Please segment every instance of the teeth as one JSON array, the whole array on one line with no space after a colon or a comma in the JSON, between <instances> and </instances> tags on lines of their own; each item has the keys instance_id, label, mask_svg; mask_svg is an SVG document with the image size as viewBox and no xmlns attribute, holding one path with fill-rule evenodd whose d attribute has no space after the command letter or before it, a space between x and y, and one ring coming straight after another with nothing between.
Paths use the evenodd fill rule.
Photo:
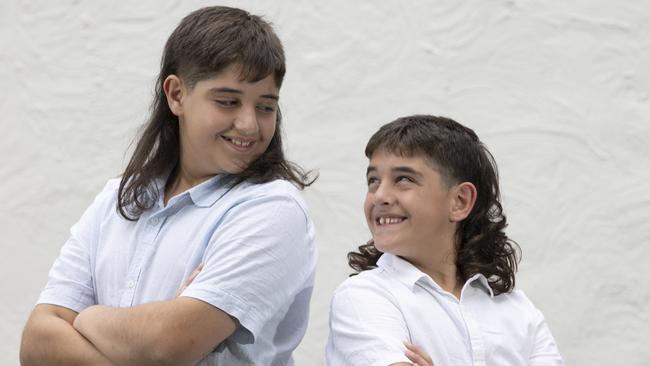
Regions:
<instances>
[{"instance_id":1,"label":"teeth","mask_svg":"<svg viewBox=\"0 0 650 366\"><path fill-rule=\"evenodd\" d=\"M251 145L253 143L250 141L244 141L239 139L233 138L231 138L230 141L235 145L241 147L247 147Z\"/></svg>"},{"instance_id":2,"label":"teeth","mask_svg":"<svg viewBox=\"0 0 650 366\"><path fill-rule=\"evenodd\" d=\"M380 225L391 224L395 224L400 222L404 220L401 218L392 218L380 217L378 220L378 221Z\"/></svg>"}]
</instances>

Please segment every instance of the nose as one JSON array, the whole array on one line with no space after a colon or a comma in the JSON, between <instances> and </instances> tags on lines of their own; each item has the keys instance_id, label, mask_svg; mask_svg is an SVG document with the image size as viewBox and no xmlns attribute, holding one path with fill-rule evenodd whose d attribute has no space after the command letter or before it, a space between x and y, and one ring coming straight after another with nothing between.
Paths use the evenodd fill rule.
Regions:
<instances>
[{"instance_id":1,"label":"nose","mask_svg":"<svg viewBox=\"0 0 650 366\"><path fill-rule=\"evenodd\" d=\"M257 134L259 130L259 125L258 125L256 109L253 107L241 107L236 117L234 124L235 129L243 136L253 136Z\"/></svg>"},{"instance_id":2,"label":"nose","mask_svg":"<svg viewBox=\"0 0 650 366\"><path fill-rule=\"evenodd\" d=\"M395 196L389 184L381 182L378 186L374 193L374 199L373 201L375 205L391 206L395 201Z\"/></svg>"}]
</instances>

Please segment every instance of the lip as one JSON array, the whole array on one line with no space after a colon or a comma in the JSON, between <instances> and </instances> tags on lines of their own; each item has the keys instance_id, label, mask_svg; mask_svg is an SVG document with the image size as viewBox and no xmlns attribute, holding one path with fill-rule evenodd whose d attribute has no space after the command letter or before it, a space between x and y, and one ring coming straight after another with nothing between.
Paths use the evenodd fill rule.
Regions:
<instances>
[{"instance_id":1,"label":"lip","mask_svg":"<svg viewBox=\"0 0 650 366\"><path fill-rule=\"evenodd\" d=\"M256 141L255 139L247 138L243 138L236 136L231 136L221 135L220 137L225 141L228 146L235 150L239 152L250 152L254 148ZM233 140L238 140L244 143L244 144L248 143L248 145L239 145L234 143Z\"/></svg>"}]
</instances>

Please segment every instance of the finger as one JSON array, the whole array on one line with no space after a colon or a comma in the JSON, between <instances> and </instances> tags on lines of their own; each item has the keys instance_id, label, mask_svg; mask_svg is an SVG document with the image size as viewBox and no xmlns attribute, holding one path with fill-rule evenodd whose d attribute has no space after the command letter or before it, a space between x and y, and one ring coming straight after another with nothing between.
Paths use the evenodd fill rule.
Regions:
<instances>
[{"instance_id":1,"label":"finger","mask_svg":"<svg viewBox=\"0 0 650 366\"><path fill-rule=\"evenodd\" d=\"M420 355L412 351L406 349L405 353L406 357L412 362L416 365L427 366L429 365L424 358Z\"/></svg>"},{"instance_id":2,"label":"finger","mask_svg":"<svg viewBox=\"0 0 650 366\"><path fill-rule=\"evenodd\" d=\"M179 297L182 293L193 281L196 278L203 268L203 263L201 263L190 275L183 285L178 289L175 295L177 297Z\"/></svg>"},{"instance_id":3,"label":"finger","mask_svg":"<svg viewBox=\"0 0 650 366\"><path fill-rule=\"evenodd\" d=\"M433 362L431 358L422 348L418 346L407 341L405 341L404 344L407 348L407 351L410 351L419 356L422 360L422 361L426 362L426 365L433 365Z\"/></svg>"},{"instance_id":4,"label":"finger","mask_svg":"<svg viewBox=\"0 0 650 366\"><path fill-rule=\"evenodd\" d=\"M185 284L185 286L189 285L198 275L201 271L203 267L203 264L200 264L191 274Z\"/></svg>"},{"instance_id":5,"label":"finger","mask_svg":"<svg viewBox=\"0 0 650 366\"><path fill-rule=\"evenodd\" d=\"M404 342L407 347L407 348L421 356L424 360L430 364L434 364L432 360L424 350L424 349L416 345L409 342Z\"/></svg>"},{"instance_id":6,"label":"finger","mask_svg":"<svg viewBox=\"0 0 650 366\"><path fill-rule=\"evenodd\" d=\"M200 272L199 270L194 270L190 275L186 281L185 283L186 285L192 282Z\"/></svg>"}]
</instances>

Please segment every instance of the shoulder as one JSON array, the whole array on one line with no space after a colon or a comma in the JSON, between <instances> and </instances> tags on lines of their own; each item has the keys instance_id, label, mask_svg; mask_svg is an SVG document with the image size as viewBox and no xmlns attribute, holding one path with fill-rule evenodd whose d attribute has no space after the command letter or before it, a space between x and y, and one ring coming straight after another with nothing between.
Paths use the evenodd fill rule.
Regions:
<instances>
[{"instance_id":1,"label":"shoulder","mask_svg":"<svg viewBox=\"0 0 650 366\"><path fill-rule=\"evenodd\" d=\"M278 209L287 208L292 209L299 208L304 215L309 218L309 210L300 190L286 180L278 179L270 182L257 184L246 183L246 182L232 188L231 202L234 206L245 202L265 206L272 206Z\"/></svg>"},{"instance_id":2,"label":"shoulder","mask_svg":"<svg viewBox=\"0 0 650 366\"><path fill-rule=\"evenodd\" d=\"M117 195L119 187L120 182L120 178L114 178L107 181L100 192L96 195L92 203L89 208L89 210L96 211L100 211L104 212L110 208L114 208L117 200Z\"/></svg>"},{"instance_id":3,"label":"shoulder","mask_svg":"<svg viewBox=\"0 0 650 366\"><path fill-rule=\"evenodd\" d=\"M352 276L347 278L339 285L335 291L335 295L337 293L349 291L356 291L358 290L363 291L368 290L372 290L383 287L380 277L380 273L381 269L375 268L375 269L363 271L358 274Z\"/></svg>"},{"instance_id":4,"label":"shoulder","mask_svg":"<svg viewBox=\"0 0 650 366\"><path fill-rule=\"evenodd\" d=\"M364 307L364 303L370 306L374 303L380 302L391 303L396 303L396 295L387 281L382 274L382 269L377 268L365 271L345 279L335 290L332 297L332 308L333 310L339 305L346 303L353 303L359 307Z\"/></svg>"},{"instance_id":5,"label":"shoulder","mask_svg":"<svg viewBox=\"0 0 650 366\"><path fill-rule=\"evenodd\" d=\"M99 195L103 195L116 196L118 192L121 180L121 178L112 178L107 181Z\"/></svg>"},{"instance_id":6,"label":"shoulder","mask_svg":"<svg viewBox=\"0 0 650 366\"><path fill-rule=\"evenodd\" d=\"M542 315L540 311L526 295L523 290L515 289L513 291L499 295L494 298L494 302L500 307L502 312L506 313L510 318L527 319L531 322L536 322Z\"/></svg>"},{"instance_id":7,"label":"shoulder","mask_svg":"<svg viewBox=\"0 0 650 366\"><path fill-rule=\"evenodd\" d=\"M243 230L250 235L261 235L267 244L277 246L279 241L290 250L295 244L296 240L305 241L312 243L315 235L315 227L311 219L307 206L298 189L285 181L278 180L267 183L259 184L242 183L229 189L211 212L220 229L217 235L222 237L227 233L240 238Z\"/></svg>"},{"instance_id":8,"label":"shoulder","mask_svg":"<svg viewBox=\"0 0 650 366\"><path fill-rule=\"evenodd\" d=\"M242 194L254 196L285 196L294 197L302 200L302 196L301 193L294 185L287 181L282 179L278 179L269 182L254 184L245 182L234 188L235 189Z\"/></svg>"},{"instance_id":9,"label":"shoulder","mask_svg":"<svg viewBox=\"0 0 650 366\"><path fill-rule=\"evenodd\" d=\"M518 306L524 308L534 308L534 305L524 292L523 290L519 289L515 289L508 293L504 293L495 297L495 298L508 303L514 306Z\"/></svg>"}]
</instances>

